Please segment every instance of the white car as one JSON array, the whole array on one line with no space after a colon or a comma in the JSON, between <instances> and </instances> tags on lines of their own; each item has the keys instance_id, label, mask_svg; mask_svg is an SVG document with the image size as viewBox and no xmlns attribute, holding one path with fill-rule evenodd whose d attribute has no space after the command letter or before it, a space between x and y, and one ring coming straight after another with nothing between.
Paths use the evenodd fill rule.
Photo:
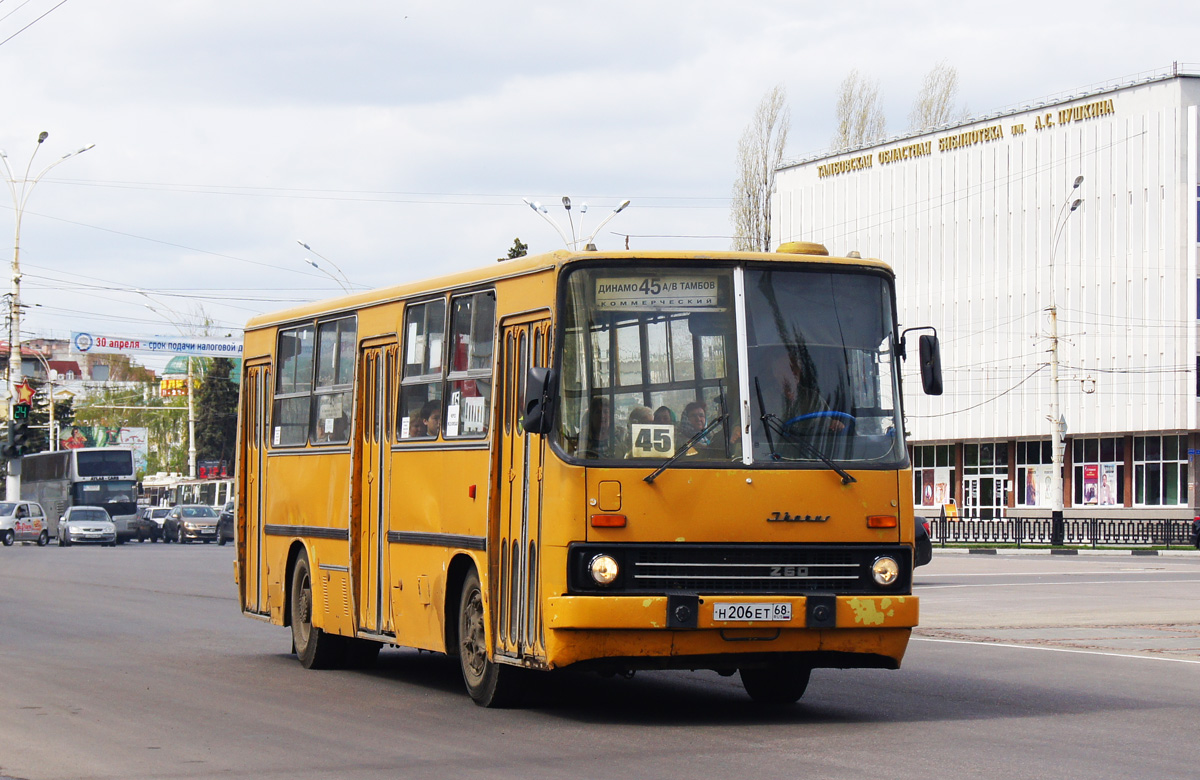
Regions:
<instances>
[{"instance_id":1,"label":"white car","mask_svg":"<svg viewBox=\"0 0 1200 780\"><path fill-rule=\"evenodd\" d=\"M117 543L116 526L103 508L94 506L72 506L64 513L59 522L58 531L58 545L63 547L79 543L94 543L115 547Z\"/></svg>"},{"instance_id":2,"label":"white car","mask_svg":"<svg viewBox=\"0 0 1200 780\"><path fill-rule=\"evenodd\" d=\"M41 506L37 502L0 502L0 539L4 546L10 546L18 541L34 541L40 546L44 546L50 541L46 518Z\"/></svg>"}]
</instances>

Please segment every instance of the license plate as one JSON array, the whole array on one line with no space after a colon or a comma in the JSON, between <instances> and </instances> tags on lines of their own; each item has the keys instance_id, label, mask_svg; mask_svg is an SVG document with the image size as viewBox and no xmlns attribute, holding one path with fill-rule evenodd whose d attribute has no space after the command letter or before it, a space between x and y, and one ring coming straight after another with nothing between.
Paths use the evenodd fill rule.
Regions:
<instances>
[{"instance_id":1,"label":"license plate","mask_svg":"<svg viewBox=\"0 0 1200 780\"><path fill-rule=\"evenodd\" d=\"M789 621L792 619L792 606L790 602L780 603L725 603L719 602L713 604L713 620L725 622Z\"/></svg>"}]
</instances>

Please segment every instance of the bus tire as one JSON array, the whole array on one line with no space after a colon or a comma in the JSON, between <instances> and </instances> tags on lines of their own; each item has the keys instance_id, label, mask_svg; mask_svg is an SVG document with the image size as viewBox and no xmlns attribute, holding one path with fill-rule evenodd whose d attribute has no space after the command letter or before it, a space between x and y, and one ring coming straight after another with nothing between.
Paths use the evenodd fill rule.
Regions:
<instances>
[{"instance_id":1,"label":"bus tire","mask_svg":"<svg viewBox=\"0 0 1200 780\"><path fill-rule=\"evenodd\" d=\"M290 598L290 619L294 649L300 662L306 669L325 669L338 667L345 659L346 643L343 637L329 634L312 624L313 601L311 571L307 555L303 550L296 559L292 572Z\"/></svg>"},{"instance_id":2,"label":"bus tire","mask_svg":"<svg viewBox=\"0 0 1200 780\"><path fill-rule=\"evenodd\" d=\"M518 702L521 694L519 675L522 670L515 667L498 664L489 658L486 639L486 627L487 619L483 604L483 596L478 574L472 569L465 578L460 599L458 618L458 654L464 682L471 697L478 706L499 708L512 706Z\"/></svg>"},{"instance_id":3,"label":"bus tire","mask_svg":"<svg viewBox=\"0 0 1200 780\"><path fill-rule=\"evenodd\" d=\"M48 531L44 528L39 535L37 540L37 544L40 548L48 545L49 539Z\"/></svg>"},{"instance_id":4,"label":"bus tire","mask_svg":"<svg viewBox=\"0 0 1200 780\"><path fill-rule=\"evenodd\" d=\"M811 676L811 668L795 662L776 662L763 667L741 667L739 672L744 688L754 702L766 705L783 705L792 704L799 700L805 692Z\"/></svg>"}]
</instances>

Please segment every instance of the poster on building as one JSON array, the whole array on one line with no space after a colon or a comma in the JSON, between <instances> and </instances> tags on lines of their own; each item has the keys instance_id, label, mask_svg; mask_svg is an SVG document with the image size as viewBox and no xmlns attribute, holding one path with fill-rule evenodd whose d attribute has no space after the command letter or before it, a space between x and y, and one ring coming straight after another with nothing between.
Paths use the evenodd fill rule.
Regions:
<instances>
[{"instance_id":1,"label":"poster on building","mask_svg":"<svg viewBox=\"0 0 1200 780\"><path fill-rule=\"evenodd\" d=\"M933 469L926 469L921 472L922 484L922 506L934 506L934 492L935 474Z\"/></svg>"},{"instance_id":2,"label":"poster on building","mask_svg":"<svg viewBox=\"0 0 1200 780\"><path fill-rule=\"evenodd\" d=\"M1099 504L1103 506L1117 506L1117 465L1114 463L1100 465Z\"/></svg>"},{"instance_id":3,"label":"poster on building","mask_svg":"<svg viewBox=\"0 0 1200 780\"><path fill-rule=\"evenodd\" d=\"M65 449L76 449L84 447L94 447L117 446L131 447L134 451L135 470L145 472L148 454L148 429L142 427L72 426L63 428L60 434L60 448Z\"/></svg>"},{"instance_id":4,"label":"poster on building","mask_svg":"<svg viewBox=\"0 0 1200 780\"><path fill-rule=\"evenodd\" d=\"M1099 477L1099 465L1084 465L1083 502L1086 505L1096 505L1098 501Z\"/></svg>"}]
</instances>

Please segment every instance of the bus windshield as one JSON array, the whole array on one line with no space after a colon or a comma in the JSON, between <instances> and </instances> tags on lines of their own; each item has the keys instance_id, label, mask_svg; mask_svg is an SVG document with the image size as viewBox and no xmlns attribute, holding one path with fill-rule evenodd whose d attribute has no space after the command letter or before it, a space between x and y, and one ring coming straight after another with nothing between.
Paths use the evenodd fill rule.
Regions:
<instances>
[{"instance_id":1,"label":"bus windshield","mask_svg":"<svg viewBox=\"0 0 1200 780\"><path fill-rule=\"evenodd\" d=\"M653 266L587 267L572 271L566 283L557 445L569 457L640 467L681 454L675 465L738 461L761 465L817 467L832 461L891 468L905 463L905 448L896 415L899 388L894 363L894 319L890 280L884 275L819 267L800 268L773 266L735 268L727 266ZM739 321L734 300L736 283L744 283L746 319Z\"/></svg>"},{"instance_id":2,"label":"bus windshield","mask_svg":"<svg viewBox=\"0 0 1200 780\"><path fill-rule=\"evenodd\" d=\"M73 503L78 506L102 506L112 516L132 515L136 513L136 489L134 481L105 481L103 482L77 482L72 487Z\"/></svg>"}]
</instances>

